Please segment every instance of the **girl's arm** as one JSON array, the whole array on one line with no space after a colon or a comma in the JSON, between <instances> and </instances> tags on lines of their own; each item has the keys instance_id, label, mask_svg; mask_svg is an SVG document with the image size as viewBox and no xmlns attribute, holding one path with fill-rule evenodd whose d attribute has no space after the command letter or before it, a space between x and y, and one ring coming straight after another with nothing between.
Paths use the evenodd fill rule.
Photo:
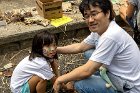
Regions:
<instances>
[{"instance_id":1,"label":"girl's arm","mask_svg":"<svg viewBox=\"0 0 140 93\"><path fill-rule=\"evenodd\" d=\"M58 64L58 60L56 59L54 59L53 62L50 63L54 73L56 76L56 77L60 76L59 65Z\"/></svg>"}]
</instances>

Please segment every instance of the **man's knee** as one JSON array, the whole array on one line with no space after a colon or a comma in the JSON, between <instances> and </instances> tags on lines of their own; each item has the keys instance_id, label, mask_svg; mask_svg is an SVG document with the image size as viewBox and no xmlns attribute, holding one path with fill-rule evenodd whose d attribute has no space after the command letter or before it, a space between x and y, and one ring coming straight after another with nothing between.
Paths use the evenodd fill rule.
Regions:
<instances>
[{"instance_id":1,"label":"man's knee","mask_svg":"<svg viewBox=\"0 0 140 93\"><path fill-rule=\"evenodd\" d=\"M79 93L85 93L83 92L82 92L84 88L82 87L84 86L82 82L83 81L76 81L74 84L74 89Z\"/></svg>"},{"instance_id":2,"label":"man's knee","mask_svg":"<svg viewBox=\"0 0 140 93\"><path fill-rule=\"evenodd\" d=\"M85 59L89 59L94 51L96 49L93 48L84 52L84 57Z\"/></svg>"},{"instance_id":3,"label":"man's knee","mask_svg":"<svg viewBox=\"0 0 140 93\"><path fill-rule=\"evenodd\" d=\"M82 87L82 81L76 81L74 84L74 88L77 89Z\"/></svg>"}]
</instances>

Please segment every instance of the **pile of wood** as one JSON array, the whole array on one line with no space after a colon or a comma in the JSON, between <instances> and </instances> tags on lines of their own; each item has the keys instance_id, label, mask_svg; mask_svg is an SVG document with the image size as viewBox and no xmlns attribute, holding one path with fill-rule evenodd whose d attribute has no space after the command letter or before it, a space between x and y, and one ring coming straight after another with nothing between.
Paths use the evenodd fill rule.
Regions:
<instances>
[{"instance_id":1,"label":"pile of wood","mask_svg":"<svg viewBox=\"0 0 140 93\"><path fill-rule=\"evenodd\" d=\"M44 20L46 19L39 18L35 15L36 9L37 8L31 8L27 11L26 9L16 9L12 11L7 11L3 13L1 12L0 18L1 22L3 20L5 20L7 24L19 22L25 23L25 25L34 24L45 26L47 26L49 24L49 20Z\"/></svg>"}]
</instances>

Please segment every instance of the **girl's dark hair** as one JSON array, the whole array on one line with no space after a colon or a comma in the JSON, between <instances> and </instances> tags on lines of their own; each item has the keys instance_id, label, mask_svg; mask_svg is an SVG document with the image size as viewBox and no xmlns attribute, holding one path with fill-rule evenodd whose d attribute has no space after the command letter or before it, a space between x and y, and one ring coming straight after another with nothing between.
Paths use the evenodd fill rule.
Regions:
<instances>
[{"instance_id":1,"label":"girl's dark hair","mask_svg":"<svg viewBox=\"0 0 140 93\"><path fill-rule=\"evenodd\" d=\"M86 10L90 10L90 5L94 6L95 8L97 6L102 9L103 13L106 14L109 10L110 12L110 19L109 17L110 21L114 19L115 15L115 13L113 9L113 6L110 0L83 0L80 5L79 8L79 9L83 16L84 18L84 11Z\"/></svg>"},{"instance_id":2,"label":"girl's dark hair","mask_svg":"<svg viewBox=\"0 0 140 93\"><path fill-rule=\"evenodd\" d=\"M45 57L47 61L49 58L44 56L43 53L43 47L44 45L48 45L48 46L53 43L55 43L57 46L58 42L57 39L55 35L50 33L47 31L42 31L44 32L37 33L34 37L32 42L32 46L31 53L29 57L29 60L31 60L35 58L36 57ZM57 56L57 53L54 57L55 59L59 58Z\"/></svg>"}]
</instances>

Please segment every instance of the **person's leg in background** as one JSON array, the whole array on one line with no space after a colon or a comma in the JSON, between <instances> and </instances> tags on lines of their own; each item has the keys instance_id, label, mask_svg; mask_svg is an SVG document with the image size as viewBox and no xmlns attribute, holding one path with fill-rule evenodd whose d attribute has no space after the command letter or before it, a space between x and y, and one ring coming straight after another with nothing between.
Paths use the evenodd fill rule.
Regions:
<instances>
[{"instance_id":1,"label":"person's leg in background","mask_svg":"<svg viewBox=\"0 0 140 93\"><path fill-rule=\"evenodd\" d=\"M139 46L140 44L140 10L137 15L137 27L136 25L137 34L136 32L134 37L136 40L136 42Z\"/></svg>"}]
</instances>

